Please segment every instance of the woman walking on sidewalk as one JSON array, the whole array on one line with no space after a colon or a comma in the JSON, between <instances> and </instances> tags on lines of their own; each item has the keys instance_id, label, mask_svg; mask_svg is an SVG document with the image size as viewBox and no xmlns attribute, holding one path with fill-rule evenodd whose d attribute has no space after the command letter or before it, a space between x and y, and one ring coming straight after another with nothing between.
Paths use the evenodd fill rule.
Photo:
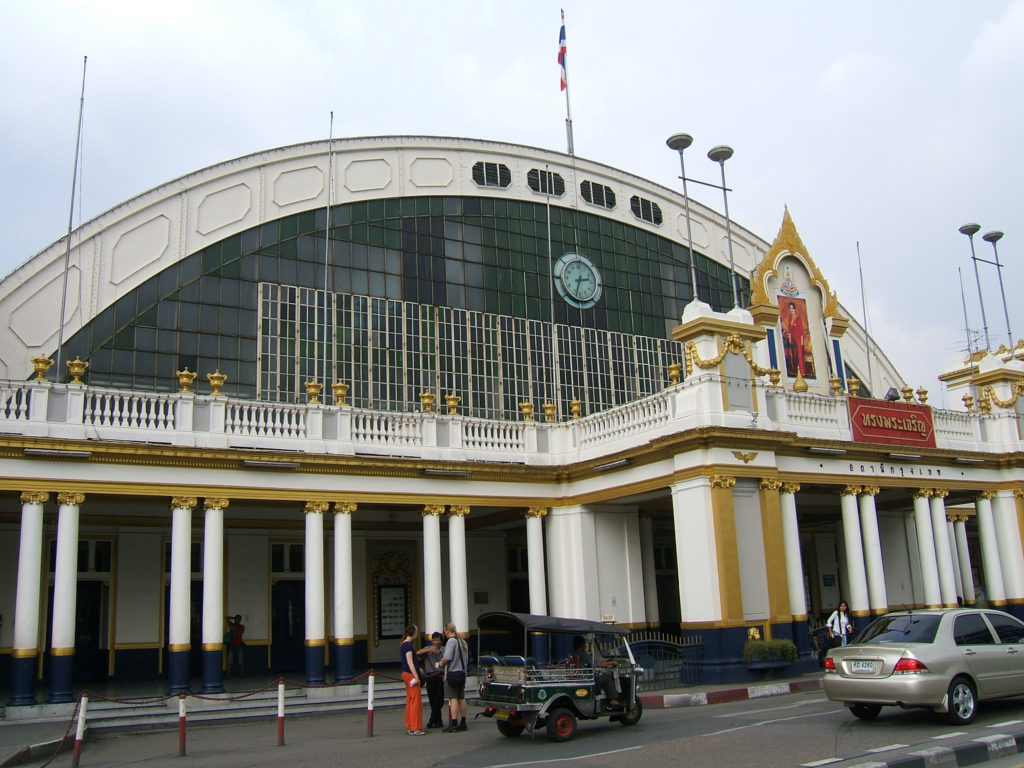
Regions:
<instances>
[{"instance_id":1,"label":"woman walking on sidewalk","mask_svg":"<svg viewBox=\"0 0 1024 768\"><path fill-rule=\"evenodd\" d=\"M401 674L405 687L406 696L405 711L405 726L407 734L414 735L425 735L423 728L422 716L421 675L417 654L414 644L418 634L418 628L412 624L405 628L400 646Z\"/></svg>"}]
</instances>

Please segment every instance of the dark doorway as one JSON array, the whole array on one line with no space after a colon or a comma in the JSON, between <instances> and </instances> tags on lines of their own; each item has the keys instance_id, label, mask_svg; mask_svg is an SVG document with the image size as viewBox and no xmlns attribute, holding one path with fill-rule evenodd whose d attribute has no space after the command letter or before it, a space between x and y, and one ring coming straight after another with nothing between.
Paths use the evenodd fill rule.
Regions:
<instances>
[{"instance_id":1,"label":"dark doorway","mask_svg":"<svg viewBox=\"0 0 1024 768\"><path fill-rule=\"evenodd\" d=\"M271 670L275 672L286 672L303 671L305 664L304 646L305 636L305 580L279 580L272 585L271 624Z\"/></svg>"},{"instance_id":2,"label":"dark doorway","mask_svg":"<svg viewBox=\"0 0 1024 768\"><path fill-rule=\"evenodd\" d=\"M109 651L106 640L108 628L109 586L100 581L78 581L76 588L75 627L75 649L73 669L73 682L93 682L106 680L108 676ZM50 652L52 644L54 586L50 585L49 590L48 619L44 661L44 677L48 677Z\"/></svg>"}]
</instances>

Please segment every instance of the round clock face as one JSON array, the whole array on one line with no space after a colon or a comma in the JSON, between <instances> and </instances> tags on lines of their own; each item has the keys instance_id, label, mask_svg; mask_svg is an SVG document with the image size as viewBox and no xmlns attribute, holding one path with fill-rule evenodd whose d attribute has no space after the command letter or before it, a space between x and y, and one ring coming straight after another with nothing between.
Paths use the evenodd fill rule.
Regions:
<instances>
[{"instance_id":1,"label":"round clock face","mask_svg":"<svg viewBox=\"0 0 1024 768\"><path fill-rule=\"evenodd\" d=\"M567 254L558 260L555 266L554 275L557 288L560 294L568 303L580 308L588 308L594 306L601 296L602 286L600 275L596 267L586 258L578 254Z\"/></svg>"}]
</instances>

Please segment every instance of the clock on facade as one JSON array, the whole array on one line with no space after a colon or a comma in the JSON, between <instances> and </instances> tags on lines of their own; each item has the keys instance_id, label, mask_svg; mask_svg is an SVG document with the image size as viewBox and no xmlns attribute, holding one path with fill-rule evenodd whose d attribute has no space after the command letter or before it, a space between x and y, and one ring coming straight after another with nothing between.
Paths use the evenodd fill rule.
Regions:
<instances>
[{"instance_id":1,"label":"clock on facade","mask_svg":"<svg viewBox=\"0 0 1024 768\"><path fill-rule=\"evenodd\" d=\"M557 290L566 302L578 308L585 309L594 306L600 298L603 286L600 275L595 265L581 254L570 253L559 258L554 267L554 279Z\"/></svg>"}]
</instances>

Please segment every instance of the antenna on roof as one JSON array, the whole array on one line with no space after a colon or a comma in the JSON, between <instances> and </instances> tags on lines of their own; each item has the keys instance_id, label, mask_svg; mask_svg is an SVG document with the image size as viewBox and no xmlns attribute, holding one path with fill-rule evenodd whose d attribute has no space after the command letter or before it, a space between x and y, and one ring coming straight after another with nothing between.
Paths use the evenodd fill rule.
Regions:
<instances>
[{"instance_id":1,"label":"antenna on roof","mask_svg":"<svg viewBox=\"0 0 1024 768\"><path fill-rule=\"evenodd\" d=\"M74 213L75 192L77 180L82 131L87 56L83 56L83 69L81 91L76 140L73 175L71 187L71 196L63 275L63 282L56 357L56 381L60 379L62 367L62 350L64 338L64 330L70 259L71 241Z\"/></svg>"},{"instance_id":2,"label":"antenna on roof","mask_svg":"<svg viewBox=\"0 0 1024 768\"><path fill-rule=\"evenodd\" d=\"M859 241L856 241L856 247L858 258L858 265L862 304L862 312L865 336L865 353L867 358L868 376L868 390L873 393L874 392L873 381L871 343L870 334L868 326L868 316L865 295L864 283Z\"/></svg>"}]
</instances>

